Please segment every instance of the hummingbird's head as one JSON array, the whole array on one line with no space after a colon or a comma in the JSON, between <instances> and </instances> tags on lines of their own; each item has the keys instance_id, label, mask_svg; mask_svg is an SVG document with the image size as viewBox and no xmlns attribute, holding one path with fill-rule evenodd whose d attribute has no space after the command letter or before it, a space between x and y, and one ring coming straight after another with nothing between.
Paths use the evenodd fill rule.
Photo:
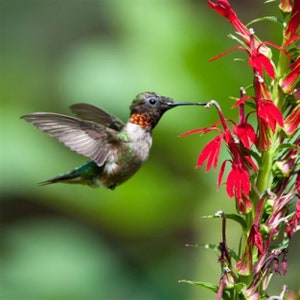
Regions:
<instances>
[{"instance_id":1,"label":"hummingbird's head","mask_svg":"<svg viewBox=\"0 0 300 300\"><path fill-rule=\"evenodd\" d=\"M144 92L139 94L138 94L132 103L130 107L131 116L130 121L141 126L142 127L146 127L150 126L151 130L155 127L158 122L163 114L168 110L177 106L184 105L202 105L197 102L176 102L172 99L168 97L162 96L156 93L152 92Z\"/></svg>"},{"instance_id":2,"label":"hummingbird's head","mask_svg":"<svg viewBox=\"0 0 300 300\"><path fill-rule=\"evenodd\" d=\"M138 94L130 106L131 114L135 114L136 113L141 114L146 113L152 111L164 112L172 107L170 104L175 102L170 98L166 97L165 97L153 92L145 92Z\"/></svg>"},{"instance_id":3,"label":"hummingbird's head","mask_svg":"<svg viewBox=\"0 0 300 300\"><path fill-rule=\"evenodd\" d=\"M154 128L163 114L163 113L173 107L171 104L175 102L171 98L165 97L153 92L145 92L137 95L130 107L131 116L130 121L143 127L148 127L152 129Z\"/></svg>"}]
</instances>

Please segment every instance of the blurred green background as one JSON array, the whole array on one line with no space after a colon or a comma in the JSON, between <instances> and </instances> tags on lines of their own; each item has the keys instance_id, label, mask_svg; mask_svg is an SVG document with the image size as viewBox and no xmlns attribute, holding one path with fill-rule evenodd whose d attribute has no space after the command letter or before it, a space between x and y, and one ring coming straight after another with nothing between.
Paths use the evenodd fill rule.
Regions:
<instances>
[{"instance_id":1,"label":"blurred green background","mask_svg":"<svg viewBox=\"0 0 300 300\"><path fill-rule=\"evenodd\" d=\"M236 118L230 108L232 103L227 96L238 96L240 86L248 85L251 81L251 73L243 62L233 62L236 52L210 64L208 59L235 44L225 36L233 30L228 22L207 8L206 1L142 0L0 0L0 7L0 68L1 83L0 104L1 163L0 184L0 299L215 299L214 294L199 287L177 283L181 279L217 282L220 275L217 254L198 247L186 247L187 244L219 243L221 238L220 221L199 219L202 215L214 214L217 210L234 211L233 202L226 198L223 187L216 193L216 172L205 173L204 167L196 171L194 167L199 152L212 136L178 138L179 134L191 129L208 126L218 118L215 111L192 107L178 108L166 113L155 130L151 157L144 167L129 181L114 191L62 184L40 187L36 183L69 170L85 162L86 158L76 154L18 118L22 115L36 111L50 111L68 114L68 106L78 102L94 104L126 120L129 112L128 108L135 95L143 91L154 91L178 100L203 101L213 98L220 102L228 117ZM299 280L296 253L300 251L299 241L293 240L289 255L289 274L284 277L277 277L272 286L271 291L278 294L284 282L292 289L299 287ZM231 1L245 22L276 10L276 5L263 5L262 1ZM277 25L254 26L260 35L275 40L280 38L274 33ZM228 223L229 244L237 249L238 226ZM225 148L221 156L227 158Z\"/></svg>"}]
</instances>

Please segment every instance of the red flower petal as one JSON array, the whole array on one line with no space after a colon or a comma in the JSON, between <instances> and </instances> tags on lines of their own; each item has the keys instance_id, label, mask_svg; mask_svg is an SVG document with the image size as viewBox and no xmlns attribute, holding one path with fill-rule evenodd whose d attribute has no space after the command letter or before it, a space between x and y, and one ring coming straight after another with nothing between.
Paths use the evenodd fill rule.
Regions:
<instances>
[{"instance_id":1,"label":"red flower petal","mask_svg":"<svg viewBox=\"0 0 300 300\"><path fill-rule=\"evenodd\" d=\"M248 62L251 67L261 75L259 76L263 76L263 71L265 70L268 75L273 79L275 79L275 74L274 67L270 59L268 58L264 55L260 53L256 53L253 55L254 54L250 54L250 56Z\"/></svg>"},{"instance_id":2,"label":"red flower petal","mask_svg":"<svg viewBox=\"0 0 300 300\"><path fill-rule=\"evenodd\" d=\"M250 234L248 238L248 243L254 244L257 248L260 254L263 254L264 252L263 245L263 241L261 233L257 225L253 225L251 229Z\"/></svg>"},{"instance_id":3,"label":"red flower petal","mask_svg":"<svg viewBox=\"0 0 300 300\"><path fill-rule=\"evenodd\" d=\"M243 169L240 165L232 164L232 169L229 174L227 178L227 182L226 189L228 196L232 198L234 196L236 196L238 202L242 200L242 194L247 195L247 197L250 191L250 184L249 175L247 171Z\"/></svg>"},{"instance_id":4,"label":"red flower petal","mask_svg":"<svg viewBox=\"0 0 300 300\"><path fill-rule=\"evenodd\" d=\"M180 134L180 137L182 137L198 133L203 133L203 129L201 128L197 129L196 129L188 131L184 133Z\"/></svg>"},{"instance_id":5,"label":"red flower petal","mask_svg":"<svg viewBox=\"0 0 300 300\"><path fill-rule=\"evenodd\" d=\"M217 184L217 188L219 189L222 182L224 172L226 164L228 160L226 160L222 163L221 167L219 171Z\"/></svg>"},{"instance_id":6,"label":"red flower petal","mask_svg":"<svg viewBox=\"0 0 300 300\"><path fill-rule=\"evenodd\" d=\"M282 0L279 6L279 7L283 12L287 13L291 11L292 9L291 0Z\"/></svg>"},{"instance_id":7,"label":"red flower petal","mask_svg":"<svg viewBox=\"0 0 300 300\"><path fill-rule=\"evenodd\" d=\"M300 57L292 66L291 70L290 71L284 79L282 80L281 85L282 88L285 93L290 93L293 91L298 78L299 78L300 70Z\"/></svg>"},{"instance_id":8,"label":"red flower petal","mask_svg":"<svg viewBox=\"0 0 300 300\"><path fill-rule=\"evenodd\" d=\"M184 137L190 135L198 133L201 135L203 135L211 131L215 130L219 133L222 133L222 129L221 131L217 126L222 122L218 121L217 121L209 127L201 128L196 129L188 131L184 133L180 134L180 137Z\"/></svg>"},{"instance_id":9,"label":"red flower petal","mask_svg":"<svg viewBox=\"0 0 300 300\"><path fill-rule=\"evenodd\" d=\"M218 13L226 18L244 38L250 37L249 36L249 32L247 28L240 20L235 12L231 7L228 1L226 0L217 0L214 2L210 0L208 2L209 6Z\"/></svg>"},{"instance_id":10,"label":"red flower petal","mask_svg":"<svg viewBox=\"0 0 300 300\"><path fill-rule=\"evenodd\" d=\"M285 36L288 37L290 37L294 35L297 31L299 27L300 21L300 0L294 0L294 2L291 14L291 18L285 32Z\"/></svg>"},{"instance_id":11,"label":"red flower petal","mask_svg":"<svg viewBox=\"0 0 300 300\"><path fill-rule=\"evenodd\" d=\"M262 101L258 101L258 107L257 109L258 117L274 132L276 128L276 125L283 127L283 119L282 115L280 111L275 105L272 101L268 100L260 100Z\"/></svg>"},{"instance_id":12,"label":"red flower petal","mask_svg":"<svg viewBox=\"0 0 300 300\"><path fill-rule=\"evenodd\" d=\"M245 48L241 46L237 46L233 47L209 59L209 62L216 60L224 56L229 53L239 49L240 50L245 50Z\"/></svg>"},{"instance_id":13,"label":"red flower petal","mask_svg":"<svg viewBox=\"0 0 300 300\"><path fill-rule=\"evenodd\" d=\"M251 96L245 96L241 98L235 102L235 104L231 107L234 108L242 104L248 100L254 97Z\"/></svg>"},{"instance_id":14,"label":"red flower petal","mask_svg":"<svg viewBox=\"0 0 300 300\"><path fill-rule=\"evenodd\" d=\"M217 136L206 145L203 149L198 158L197 165L196 163L196 168L197 168L203 165L206 160L207 160L206 172L207 171L212 167L215 168L217 167L220 150L222 142L222 138L221 136Z\"/></svg>"},{"instance_id":15,"label":"red flower petal","mask_svg":"<svg viewBox=\"0 0 300 300\"><path fill-rule=\"evenodd\" d=\"M300 104L296 106L291 113L287 116L285 120L284 119L285 130L288 134L292 134L298 129L300 121Z\"/></svg>"},{"instance_id":16,"label":"red flower petal","mask_svg":"<svg viewBox=\"0 0 300 300\"><path fill-rule=\"evenodd\" d=\"M250 142L251 142L256 145L257 143L257 139L256 134L253 128L250 124L246 123L241 123L243 124L234 125L233 130L233 131L238 137L245 148L250 149L251 147Z\"/></svg>"}]
</instances>

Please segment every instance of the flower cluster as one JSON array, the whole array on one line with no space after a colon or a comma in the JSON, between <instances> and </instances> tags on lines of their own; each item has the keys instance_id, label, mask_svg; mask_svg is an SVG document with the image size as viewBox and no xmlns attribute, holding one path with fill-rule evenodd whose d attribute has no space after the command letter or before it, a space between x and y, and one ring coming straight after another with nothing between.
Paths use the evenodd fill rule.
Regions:
<instances>
[{"instance_id":1,"label":"flower cluster","mask_svg":"<svg viewBox=\"0 0 300 300\"><path fill-rule=\"evenodd\" d=\"M206 171L218 166L221 146L225 144L231 157L221 163L217 183L219 189L223 181L226 166L231 165L225 182L228 196L235 199L237 209L236 220L243 224L240 252L235 255L235 266L231 261L230 254L233 250L228 251L224 236L220 250L222 258L227 257L225 266L223 258L219 260L224 268L219 285L216 289L218 299L229 297L231 299L261 299L267 296L267 287L273 273L285 274L287 270L287 252L290 240L300 228L300 132L299 128L300 114L300 0L282 0L278 5L284 16L282 32L283 39L281 46L269 41L260 41L252 28L247 28L239 18L227 0L209 0L208 5L219 14L223 16L234 26L237 35L233 38L240 44L218 55L210 60L217 59L232 51L241 50L248 54L248 65L253 71L252 90L240 88L240 95L232 107L238 111L238 121L226 119L218 102L214 100L209 101L205 107L216 107L220 120L208 127L195 129L181 135L185 136L195 134L203 135L213 131L218 134L203 149L198 158L196 167L202 167L206 162ZM255 126L249 123L249 115L256 116ZM278 57L276 61L272 59L272 51L278 51ZM253 109L246 112L248 102ZM228 273L234 279L229 282Z\"/></svg>"}]
</instances>

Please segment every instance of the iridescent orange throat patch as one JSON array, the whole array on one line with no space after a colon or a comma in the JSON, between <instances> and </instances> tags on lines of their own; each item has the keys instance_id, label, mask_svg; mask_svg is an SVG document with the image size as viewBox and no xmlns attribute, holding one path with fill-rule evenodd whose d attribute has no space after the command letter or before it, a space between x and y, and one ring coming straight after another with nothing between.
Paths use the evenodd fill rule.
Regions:
<instances>
[{"instance_id":1,"label":"iridescent orange throat patch","mask_svg":"<svg viewBox=\"0 0 300 300\"><path fill-rule=\"evenodd\" d=\"M132 114L130 118L130 122L137 125L142 126L140 127L144 128L152 125L151 124L150 118L143 114Z\"/></svg>"}]
</instances>

